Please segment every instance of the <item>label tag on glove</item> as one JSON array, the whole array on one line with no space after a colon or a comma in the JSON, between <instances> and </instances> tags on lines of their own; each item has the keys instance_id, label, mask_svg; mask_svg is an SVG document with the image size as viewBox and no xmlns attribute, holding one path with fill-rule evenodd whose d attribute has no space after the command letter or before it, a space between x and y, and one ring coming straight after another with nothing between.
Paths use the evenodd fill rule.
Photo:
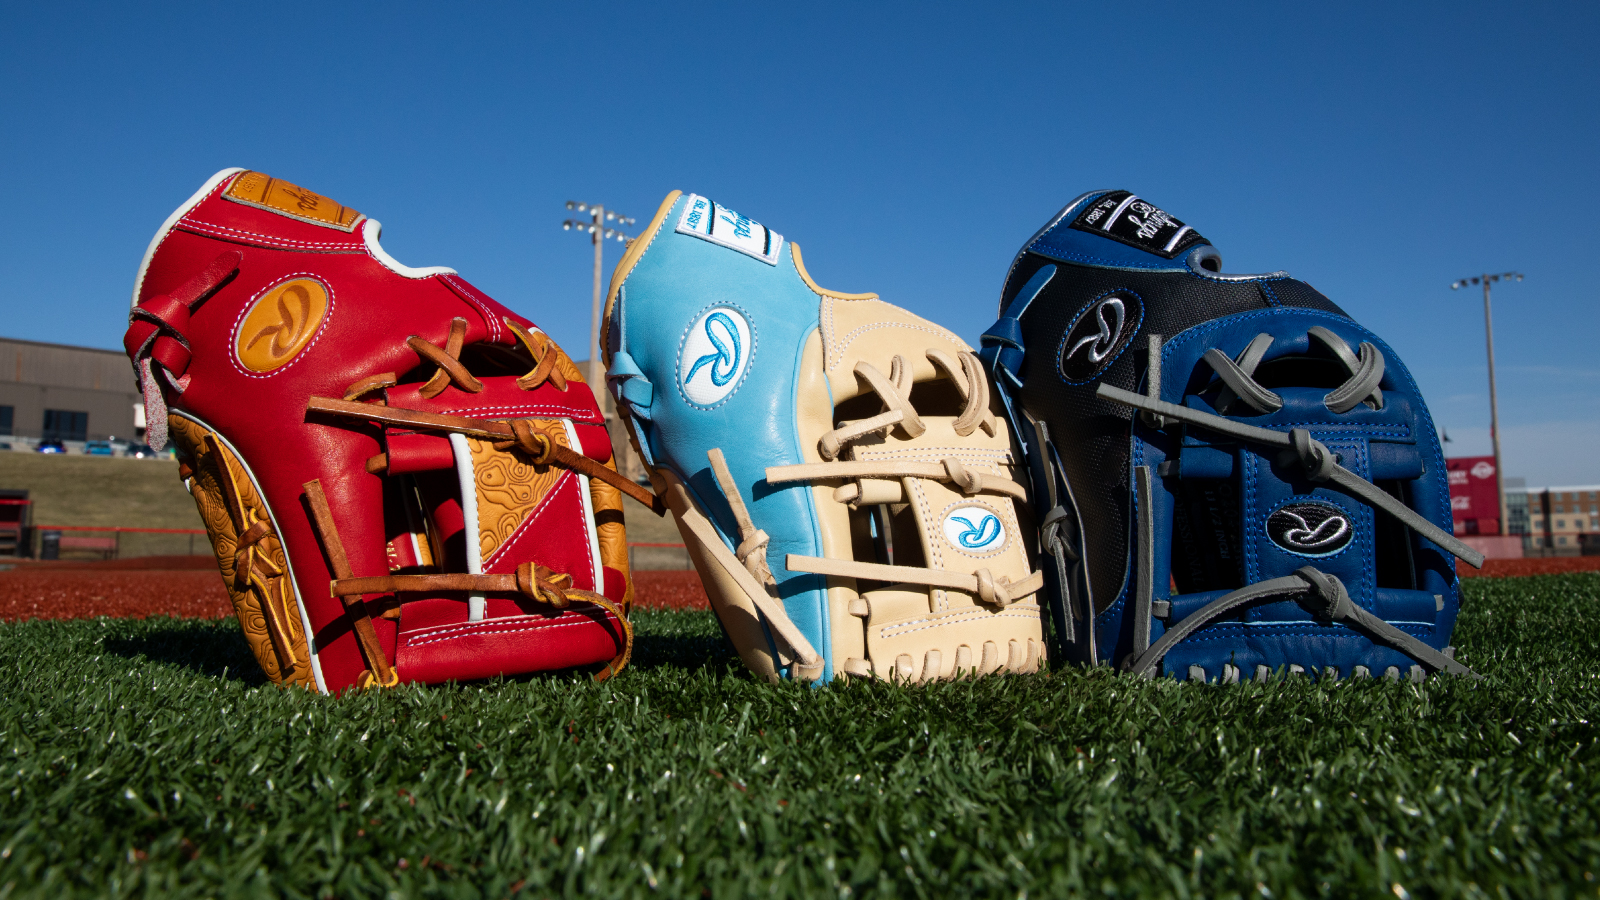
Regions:
<instances>
[{"instance_id":1,"label":"label tag on glove","mask_svg":"<svg viewBox=\"0 0 1600 900\"><path fill-rule=\"evenodd\" d=\"M1169 259L1205 240L1199 233L1159 208L1126 191L1112 191L1089 205L1072 223L1072 228L1110 238Z\"/></svg>"},{"instance_id":2,"label":"label tag on glove","mask_svg":"<svg viewBox=\"0 0 1600 900\"><path fill-rule=\"evenodd\" d=\"M692 235L750 256L771 265L775 265L784 240L782 236L759 224L702 196L692 194L687 196L683 212L675 230L679 233Z\"/></svg>"}]
</instances>

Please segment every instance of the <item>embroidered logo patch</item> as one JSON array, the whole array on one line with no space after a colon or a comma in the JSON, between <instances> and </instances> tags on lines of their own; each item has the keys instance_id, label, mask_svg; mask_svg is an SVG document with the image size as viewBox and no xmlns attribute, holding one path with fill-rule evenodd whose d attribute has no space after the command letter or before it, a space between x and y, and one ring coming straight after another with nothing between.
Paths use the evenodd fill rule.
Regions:
<instances>
[{"instance_id":1,"label":"embroidered logo patch","mask_svg":"<svg viewBox=\"0 0 1600 900\"><path fill-rule=\"evenodd\" d=\"M783 237L760 224L715 203L707 198L691 194L686 198L683 212L675 230L679 233L692 235L750 256L775 266L783 241Z\"/></svg>"},{"instance_id":2,"label":"embroidered logo patch","mask_svg":"<svg viewBox=\"0 0 1600 900\"><path fill-rule=\"evenodd\" d=\"M269 289L257 298L240 322L235 340L237 359L249 370L260 373L273 371L288 363L314 338L329 309L329 294L325 285L312 278L295 278Z\"/></svg>"},{"instance_id":3,"label":"embroidered logo patch","mask_svg":"<svg viewBox=\"0 0 1600 900\"><path fill-rule=\"evenodd\" d=\"M695 405L707 407L720 403L737 388L748 368L755 348L754 334L746 317L738 310L729 306L717 306L703 313L685 333L679 352L678 373L680 387L685 397Z\"/></svg>"},{"instance_id":4,"label":"embroidered logo patch","mask_svg":"<svg viewBox=\"0 0 1600 900\"><path fill-rule=\"evenodd\" d=\"M1347 547L1353 538L1354 533L1351 521L1345 512L1330 504L1313 502L1290 503L1268 516L1266 527L1269 538L1277 545L1288 552L1307 557L1325 557L1339 552Z\"/></svg>"},{"instance_id":5,"label":"embroidered logo patch","mask_svg":"<svg viewBox=\"0 0 1600 900\"><path fill-rule=\"evenodd\" d=\"M945 516L942 525L944 535L952 546L972 554L985 554L999 549L1006 542L1006 532L999 517L994 511L980 505L963 505L950 510Z\"/></svg>"},{"instance_id":6,"label":"embroidered logo patch","mask_svg":"<svg viewBox=\"0 0 1600 900\"><path fill-rule=\"evenodd\" d=\"M1088 206L1072 223L1071 228L1107 237L1168 259L1173 258L1193 245L1206 242L1200 234L1159 208L1126 191L1112 191Z\"/></svg>"},{"instance_id":7,"label":"embroidered logo patch","mask_svg":"<svg viewBox=\"0 0 1600 900\"><path fill-rule=\"evenodd\" d=\"M1082 383L1098 376L1125 350L1142 325L1142 304L1138 296L1128 291L1116 291L1093 300L1079 311L1061 344L1058 357L1058 369L1068 383Z\"/></svg>"}]
</instances>

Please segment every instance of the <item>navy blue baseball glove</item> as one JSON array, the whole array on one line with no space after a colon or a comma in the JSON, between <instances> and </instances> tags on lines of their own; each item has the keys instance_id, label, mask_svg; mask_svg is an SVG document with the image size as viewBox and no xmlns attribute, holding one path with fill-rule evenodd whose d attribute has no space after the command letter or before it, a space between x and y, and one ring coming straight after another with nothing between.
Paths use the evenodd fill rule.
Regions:
<instances>
[{"instance_id":1,"label":"navy blue baseball glove","mask_svg":"<svg viewBox=\"0 0 1600 900\"><path fill-rule=\"evenodd\" d=\"M1075 199L1026 244L1012 265L1001 298L999 321L984 335L982 352L1028 455L1041 536L1058 658L1203 681L1264 680L1286 670L1325 677L1422 676L1435 671L1472 675L1448 645L1460 604L1454 557L1481 566L1482 556L1452 536L1447 479L1440 445L1417 385L1389 347L1310 286L1281 273L1222 275L1220 255L1198 232L1126 191L1096 191Z\"/></svg>"}]
</instances>

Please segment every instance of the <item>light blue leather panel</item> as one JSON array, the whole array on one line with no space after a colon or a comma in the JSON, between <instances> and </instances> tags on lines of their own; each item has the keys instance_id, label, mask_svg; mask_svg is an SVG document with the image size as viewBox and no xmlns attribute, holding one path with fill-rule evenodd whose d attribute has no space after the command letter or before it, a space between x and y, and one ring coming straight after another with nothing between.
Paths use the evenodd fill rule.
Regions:
<instances>
[{"instance_id":1,"label":"light blue leather panel","mask_svg":"<svg viewBox=\"0 0 1600 900\"><path fill-rule=\"evenodd\" d=\"M774 489L765 482L766 467L804 463L798 441L795 388L801 352L810 334L818 328L819 297L801 279L786 241L773 265L730 248L675 230L688 195L678 200L620 289L608 329L613 365L608 379L620 410L629 411L652 464L677 474L732 550L738 543L736 522L709 469L707 450L720 447L756 523L769 534L768 561L789 616L822 656L826 665L822 682L832 679L833 667L824 577L787 571L786 554L825 556L809 485L800 482ZM695 390L723 395L709 401L689 396ZM748 325L748 339L736 327L741 316Z\"/></svg>"}]
</instances>

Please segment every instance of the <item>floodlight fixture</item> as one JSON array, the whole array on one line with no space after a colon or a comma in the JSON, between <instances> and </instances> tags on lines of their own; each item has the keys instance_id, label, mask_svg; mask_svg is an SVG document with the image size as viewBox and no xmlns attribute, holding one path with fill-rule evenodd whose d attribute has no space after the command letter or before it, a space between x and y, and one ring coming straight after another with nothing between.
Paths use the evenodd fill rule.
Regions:
<instances>
[{"instance_id":1,"label":"floodlight fixture","mask_svg":"<svg viewBox=\"0 0 1600 900\"><path fill-rule=\"evenodd\" d=\"M1491 433L1498 501L1499 535L1507 535L1506 506L1503 477L1500 438L1498 423L1498 410L1491 305L1491 284L1502 280L1521 282L1525 276L1518 272L1505 272L1494 274L1485 274L1459 279L1450 285L1453 291L1469 285L1482 285L1483 291L1491 418Z\"/></svg>"}]
</instances>

